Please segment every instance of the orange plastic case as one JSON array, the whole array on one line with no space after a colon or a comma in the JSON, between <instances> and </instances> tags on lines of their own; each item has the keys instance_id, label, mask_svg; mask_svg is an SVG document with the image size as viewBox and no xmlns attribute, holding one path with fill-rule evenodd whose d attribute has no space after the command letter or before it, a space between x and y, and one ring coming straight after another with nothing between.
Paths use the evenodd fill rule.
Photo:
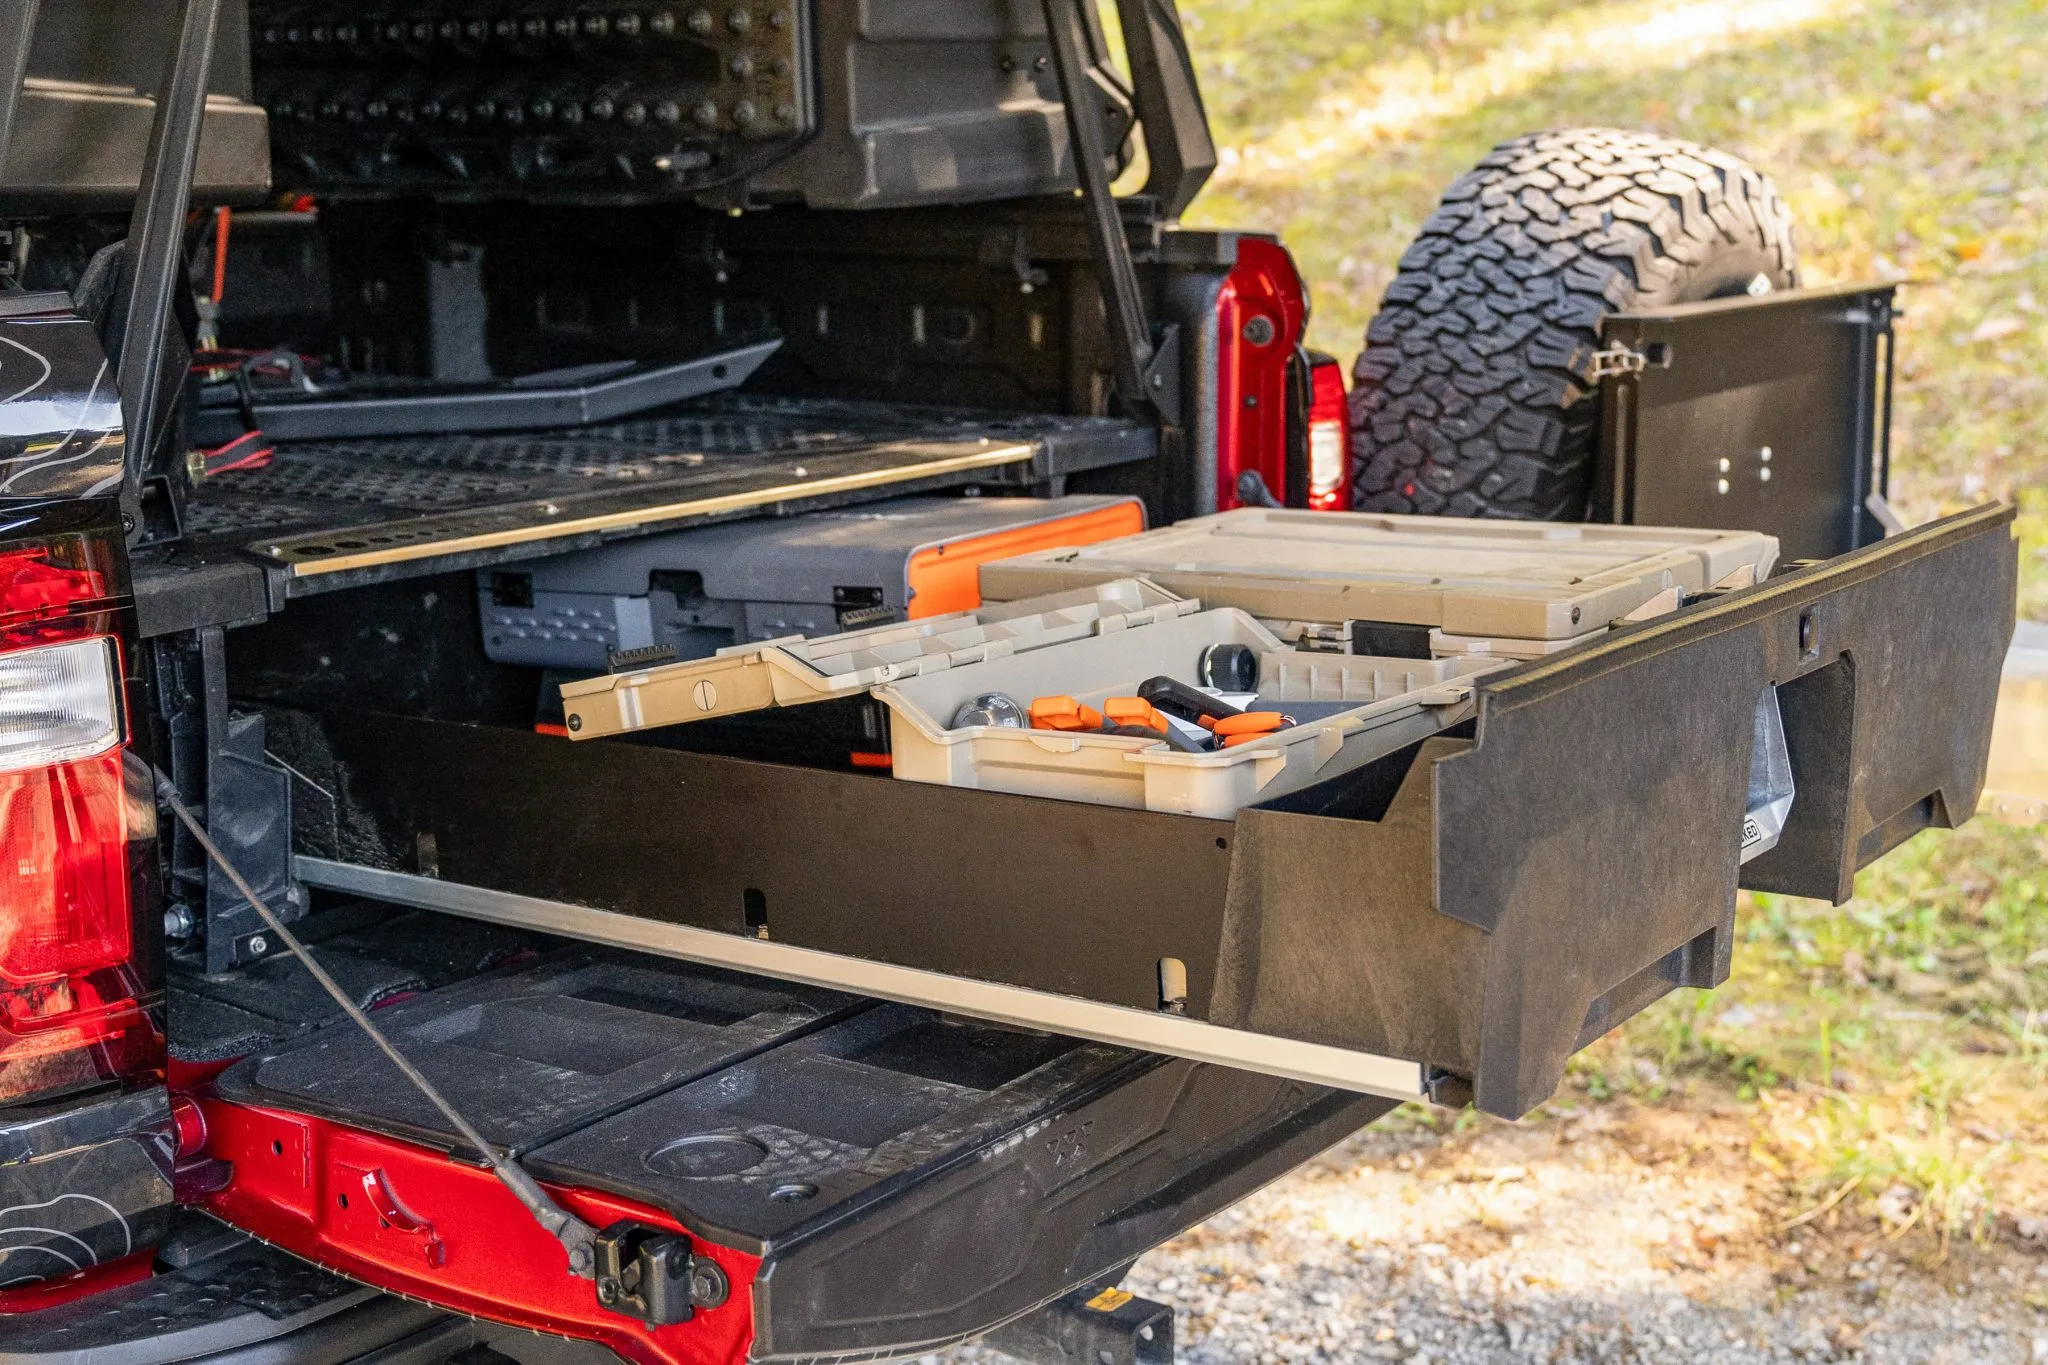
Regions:
<instances>
[{"instance_id":1,"label":"orange plastic case","mask_svg":"<svg viewBox=\"0 0 2048 1365\"><path fill-rule=\"evenodd\" d=\"M981 605L980 565L1022 554L1090 545L1145 530L1143 504L1131 499L1104 506L1056 515L1042 521L929 544L912 552L905 575L909 599L909 617L916 619L973 609Z\"/></svg>"}]
</instances>

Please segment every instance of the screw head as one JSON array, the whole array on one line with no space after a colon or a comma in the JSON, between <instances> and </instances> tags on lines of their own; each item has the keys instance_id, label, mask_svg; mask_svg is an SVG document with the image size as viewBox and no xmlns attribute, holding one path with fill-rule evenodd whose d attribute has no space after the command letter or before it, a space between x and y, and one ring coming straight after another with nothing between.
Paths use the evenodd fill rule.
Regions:
<instances>
[{"instance_id":1,"label":"screw head","mask_svg":"<svg viewBox=\"0 0 2048 1365\"><path fill-rule=\"evenodd\" d=\"M730 1296L730 1283L722 1268L708 1259L692 1258L690 1279L691 1298L696 1307L715 1308L724 1304Z\"/></svg>"},{"instance_id":2,"label":"screw head","mask_svg":"<svg viewBox=\"0 0 2048 1365\"><path fill-rule=\"evenodd\" d=\"M248 940L248 947L251 953L257 956L261 956L269 953L269 944L266 936L258 935Z\"/></svg>"},{"instance_id":3,"label":"screw head","mask_svg":"<svg viewBox=\"0 0 2048 1365\"><path fill-rule=\"evenodd\" d=\"M1243 329L1243 337L1249 343L1256 346L1264 346L1270 344L1276 336L1276 328L1271 319L1260 314L1247 321Z\"/></svg>"}]
</instances>

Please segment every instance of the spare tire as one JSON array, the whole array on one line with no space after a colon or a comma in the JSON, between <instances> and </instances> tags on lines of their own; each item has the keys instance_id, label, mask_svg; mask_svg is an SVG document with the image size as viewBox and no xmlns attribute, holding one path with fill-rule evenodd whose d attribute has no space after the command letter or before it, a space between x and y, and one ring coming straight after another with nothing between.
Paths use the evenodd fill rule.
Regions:
<instances>
[{"instance_id":1,"label":"spare tire","mask_svg":"<svg viewBox=\"0 0 2048 1365\"><path fill-rule=\"evenodd\" d=\"M1504 143L1450 188L1402 260L1356 362L1350 408L1355 466L1354 506L1366 510L1535 519L1583 519L1591 487L1599 401L1590 369L1602 318L1609 313L1797 286L1797 265L1790 214L1768 179L1741 159L1687 142L1623 129L1577 128L1529 134Z\"/></svg>"}]
</instances>

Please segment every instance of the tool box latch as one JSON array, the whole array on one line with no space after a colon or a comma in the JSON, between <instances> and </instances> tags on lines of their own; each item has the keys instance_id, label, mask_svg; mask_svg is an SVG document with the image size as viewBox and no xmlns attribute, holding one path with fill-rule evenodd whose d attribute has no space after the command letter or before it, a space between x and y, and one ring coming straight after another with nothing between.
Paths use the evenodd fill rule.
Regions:
<instances>
[{"instance_id":1,"label":"tool box latch","mask_svg":"<svg viewBox=\"0 0 2048 1365\"><path fill-rule=\"evenodd\" d=\"M594 1240L597 1264L596 1291L599 1302L610 1311L637 1318L654 1328L690 1321L697 1308L715 1308L725 1303L731 1290L727 1275L712 1259L693 1256L688 1237L624 1220L608 1227Z\"/></svg>"}]
</instances>

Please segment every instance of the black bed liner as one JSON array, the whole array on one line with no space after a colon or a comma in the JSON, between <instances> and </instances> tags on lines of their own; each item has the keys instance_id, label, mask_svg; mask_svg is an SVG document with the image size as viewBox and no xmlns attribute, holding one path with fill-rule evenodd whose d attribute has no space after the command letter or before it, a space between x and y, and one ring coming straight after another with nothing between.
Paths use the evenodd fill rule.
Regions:
<instances>
[{"instance_id":1,"label":"black bed liner","mask_svg":"<svg viewBox=\"0 0 2048 1365\"><path fill-rule=\"evenodd\" d=\"M279 443L268 466L219 474L205 484L187 510L182 542L135 555L135 591L144 635L258 619L290 597L584 547L618 536L764 513L782 514L919 491L974 486L1020 490L1046 487L1074 473L1152 458L1158 433L1146 424L1122 419L1007 413L869 402L723 395L638 418L557 431Z\"/></svg>"},{"instance_id":2,"label":"black bed liner","mask_svg":"<svg viewBox=\"0 0 2048 1365\"><path fill-rule=\"evenodd\" d=\"M1114 1276L1145 1250L1226 1206L1385 1113L1393 1102L1052 1036L998 1028L915 1009L644 957L577 949L381 1010L383 1026L490 1139L514 1146L537 1176L665 1207L694 1233L765 1258L754 1292L757 1361L909 1354L975 1336L1071 1289ZM400 1084L366 1037L338 1024L239 1063L219 1081L226 1098L320 1116L463 1155L460 1138Z\"/></svg>"}]
</instances>

